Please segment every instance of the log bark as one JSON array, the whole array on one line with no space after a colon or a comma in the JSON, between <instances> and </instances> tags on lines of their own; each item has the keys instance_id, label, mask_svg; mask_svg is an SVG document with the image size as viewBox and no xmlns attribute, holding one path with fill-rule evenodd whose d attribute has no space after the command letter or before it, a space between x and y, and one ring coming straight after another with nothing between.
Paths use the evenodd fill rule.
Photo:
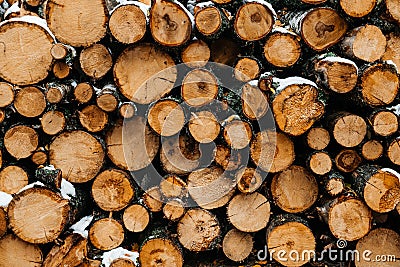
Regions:
<instances>
[{"instance_id":1,"label":"log bark","mask_svg":"<svg viewBox=\"0 0 400 267\"><path fill-rule=\"evenodd\" d=\"M6 211L2 208L0 208L0 237L3 237L7 232L7 215Z\"/></svg>"}]
</instances>

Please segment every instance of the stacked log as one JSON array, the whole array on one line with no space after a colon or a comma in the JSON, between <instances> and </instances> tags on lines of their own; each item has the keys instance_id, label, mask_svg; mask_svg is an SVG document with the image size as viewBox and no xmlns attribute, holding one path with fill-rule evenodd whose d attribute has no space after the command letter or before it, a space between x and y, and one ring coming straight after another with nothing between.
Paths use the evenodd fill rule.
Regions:
<instances>
[{"instance_id":1,"label":"stacked log","mask_svg":"<svg viewBox=\"0 0 400 267\"><path fill-rule=\"evenodd\" d=\"M393 0L292 0L211 0L21 0L0 0L0 266L109 266L113 267L254 266L372 266L368 260L348 258L333 259L323 253L335 251L347 253L370 251L372 256L386 255L386 261L373 266L397 266L400 255L400 126L400 2ZM293 258L304 253L307 257Z\"/></svg>"}]
</instances>

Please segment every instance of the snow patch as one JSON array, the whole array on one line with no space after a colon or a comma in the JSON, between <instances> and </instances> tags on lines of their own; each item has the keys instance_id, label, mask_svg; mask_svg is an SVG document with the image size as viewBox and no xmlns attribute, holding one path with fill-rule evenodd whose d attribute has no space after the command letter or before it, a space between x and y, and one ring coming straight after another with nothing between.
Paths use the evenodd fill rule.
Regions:
<instances>
[{"instance_id":1,"label":"snow patch","mask_svg":"<svg viewBox=\"0 0 400 267\"><path fill-rule=\"evenodd\" d=\"M0 207L7 208L9 204L12 200L13 199L12 195L4 192L0 191Z\"/></svg>"},{"instance_id":2,"label":"snow patch","mask_svg":"<svg viewBox=\"0 0 400 267\"><path fill-rule=\"evenodd\" d=\"M389 108L388 109L392 111L398 116L400 116L400 104L397 105Z\"/></svg>"},{"instance_id":3,"label":"snow patch","mask_svg":"<svg viewBox=\"0 0 400 267\"><path fill-rule=\"evenodd\" d=\"M304 78L295 76L294 77L284 78L286 79L273 78L273 83L277 83L278 84L278 88L277 86L276 91L278 91L282 90L287 87L291 85L298 84L305 84L310 85L316 88L318 88L318 87L314 82Z\"/></svg>"},{"instance_id":4,"label":"snow patch","mask_svg":"<svg viewBox=\"0 0 400 267\"><path fill-rule=\"evenodd\" d=\"M26 190L34 187L35 186L44 186L42 187L46 186L41 182L38 181L27 185L21 189L17 192L18 194Z\"/></svg>"},{"instance_id":5,"label":"snow patch","mask_svg":"<svg viewBox=\"0 0 400 267\"><path fill-rule=\"evenodd\" d=\"M287 29L283 27L274 27L271 32L274 33L278 33L289 34L293 35L297 37L298 35L294 32L289 29Z\"/></svg>"},{"instance_id":6,"label":"snow patch","mask_svg":"<svg viewBox=\"0 0 400 267\"><path fill-rule=\"evenodd\" d=\"M11 18L10 20L6 20L0 23L0 27L7 23L12 22L24 22L32 24L35 24L41 27L46 31L47 31L54 41L56 41L56 39L54 35L48 27L47 24L46 20L43 19L37 16L36 16L26 15L28 16L24 16L15 18Z\"/></svg>"},{"instance_id":7,"label":"snow patch","mask_svg":"<svg viewBox=\"0 0 400 267\"><path fill-rule=\"evenodd\" d=\"M90 224L92 222L93 218L93 216L86 216L84 217L76 223L70 227L70 230L73 230L73 233L77 233L84 237L84 238L88 238L88 230L85 230Z\"/></svg>"},{"instance_id":8,"label":"snow patch","mask_svg":"<svg viewBox=\"0 0 400 267\"><path fill-rule=\"evenodd\" d=\"M73 197L76 197L76 193L75 188L72 184L64 179L62 179L61 184L61 189L60 187L61 194L63 198L69 200Z\"/></svg>"},{"instance_id":9,"label":"snow patch","mask_svg":"<svg viewBox=\"0 0 400 267\"><path fill-rule=\"evenodd\" d=\"M120 258L129 259L133 261L136 265L138 265L138 261L139 253L137 252L130 251L121 247L119 247L117 248L112 250L104 253L102 256L103 260L102 261L102 265L106 266L104 267L109 267L111 263L115 260Z\"/></svg>"},{"instance_id":10,"label":"snow patch","mask_svg":"<svg viewBox=\"0 0 400 267\"><path fill-rule=\"evenodd\" d=\"M381 170L385 172L386 172L390 173L394 175L400 180L400 173L399 173L396 171L390 168L382 168Z\"/></svg>"},{"instance_id":11,"label":"snow patch","mask_svg":"<svg viewBox=\"0 0 400 267\"><path fill-rule=\"evenodd\" d=\"M4 19L12 13L18 13L20 12L20 8L18 4L18 0L17 2L12 5L12 6L7 9L3 16Z\"/></svg>"},{"instance_id":12,"label":"snow patch","mask_svg":"<svg viewBox=\"0 0 400 267\"><path fill-rule=\"evenodd\" d=\"M333 62L337 62L346 64L350 64L354 66L357 70L358 73L358 66L351 60L345 58L330 56L329 57L323 58L322 61Z\"/></svg>"}]
</instances>

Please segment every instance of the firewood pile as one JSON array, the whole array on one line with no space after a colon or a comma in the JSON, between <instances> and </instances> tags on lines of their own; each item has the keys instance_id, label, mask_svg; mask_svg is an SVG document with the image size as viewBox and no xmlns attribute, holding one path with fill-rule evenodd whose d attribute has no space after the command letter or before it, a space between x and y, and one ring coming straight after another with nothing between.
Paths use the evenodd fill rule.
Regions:
<instances>
[{"instance_id":1,"label":"firewood pile","mask_svg":"<svg viewBox=\"0 0 400 267\"><path fill-rule=\"evenodd\" d=\"M109 266L113 267L278 266L332 266L381 267L399 266L400 258L400 100L400 0L388 0L199 0L0 0L0 267L68 267Z\"/></svg>"}]
</instances>

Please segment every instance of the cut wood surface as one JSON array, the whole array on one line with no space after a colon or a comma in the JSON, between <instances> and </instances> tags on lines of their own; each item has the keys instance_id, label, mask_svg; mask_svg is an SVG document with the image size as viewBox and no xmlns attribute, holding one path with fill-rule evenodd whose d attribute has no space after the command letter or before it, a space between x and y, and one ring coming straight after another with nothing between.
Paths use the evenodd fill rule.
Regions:
<instances>
[{"instance_id":1,"label":"cut wood surface","mask_svg":"<svg viewBox=\"0 0 400 267\"><path fill-rule=\"evenodd\" d=\"M70 132L65 132L57 136L50 145L49 152L49 163L62 170L63 177L69 181L77 183L83 183L93 179L99 171L103 163L104 157L104 151L102 146L96 138L85 132L81 131L74 131Z\"/></svg>"},{"instance_id":2,"label":"cut wood surface","mask_svg":"<svg viewBox=\"0 0 400 267\"><path fill-rule=\"evenodd\" d=\"M97 221L90 227L89 235L90 243L98 249L105 250L110 250L119 246L123 242L124 238L124 230L121 224L117 221L113 219L109 218L104 218L106 219L101 219Z\"/></svg>"},{"instance_id":3,"label":"cut wood surface","mask_svg":"<svg viewBox=\"0 0 400 267\"><path fill-rule=\"evenodd\" d=\"M30 127L26 126L21 125L15 126L11 128L5 133L4 140L4 145L9 154L17 159L26 158L30 156L34 152L38 146L38 135L36 131Z\"/></svg>"},{"instance_id":4,"label":"cut wood surface","mask_svg":"<svg viewBox=\"0 0 400 267\"><path fill-rule=\"evenodd\" d=\"M218 219L211 212L198 208L194 209L188 210L178 223L177 234L178 232L178 238L181 244L188 250L197 252L209 250L216 246L219 238L221 237L221 231Z\"/></svg>"},{"instance_id":5,"label":"cut wood surface","mask_svg":"<svg viewBox=\"0 0 400 267\"><path fill-rule=\"evenodd\" d=\"M239 262L247 258L250 254L253 248L253 239L251 235L247 233L241 232L236 229L232 229L224 236L223 243L223 251L226 256L230 259L234 261Z\"/></svg>"},{"instance_id":6,"label":"cut wood surface","mask_svg":"<svg viewBox=\"0 0 400 267\"><path fill-rule=\"evenodd\" d=\"M150 215L148 211L144 206L138 204L134 204L129 206L125 209L123 216L123 222L126 229L132 232L142 232L148 225L150 221Z\"/></svg>"},{"instance_id":7,"label":"cut wood surface","mask_svg":"<svg viewBox=\"0 0 400 267\"><path fill-rule=\"evenodd\" d=\"M183 258L181 250L177 246L174 242L168 239L162 238L154 238L145 242L141 248L140 251L139 261L141 265L146 266L153 266L157 265L165 267L170 266L183 267Z\"/></svg>"},{"instance_id":8,"label":"cut wood surface","mask_svg":"<svg viewBox=\"0 0 400 267\"><path fill-rule=\"evenodd\" d=\"M18 91L15 97L14 106L18 113L19 113L23 116L28 117L36 117L42 114L46 107L46 102L45 97L42 91L35 87L25 87ZM32 105L33 102L36 105Z\"/></svg>"},{"instance_id":9,"label":"cut wood surface","mask_svg":"<svg viewBox=\"0 0 400 267\"><path fill-rule=\"evenodd\" d=\"M134 189L129 179L129 176L125 172L115 169L110 169L100 173L95 179L92 186L92 194L93 198L96 203L102 210L109 211L117 211L122 209L126 207L130 202L134 196Z\"/></svg>"},{"instance_id":10,"label":"cut wood surface","mask_svg":"<svg viewBox=\"0 0 400 267\"><path fill-rule=\"evenodd\" d=\"M82 46L88 46L97 42L105 36L108 19L106 8L105 0L97 0L88 2L85 0L74 0L72 1L59 0L47 2L45 12L47 24L58 40L66 44L79 47ZM83 7L77 12L76 7Z\"/></svg>"},{"instance_id":11,"label":"cut wood surface","mask_svg":"<svg viewBox=\"0 0 400 267\"><path fill-rule=\"evenodd\" d=\"M7 234L4 238L0 239L0 264L3 266L19 266L34 267L38 267L42 266L43 259L43 255L39 247L36 245L25 242L20 239L12 234Z\"/></svg>"},{"instance_id":12,"label":"cut wood surface","mask_svg":"<svg viewBox=\"0 0 400 267\"><path fill-rule=\"evenodd\" d=\"M318 185L314 176L301 166L293 165L280 173L274 176L272 181L271 188L272 195L275 202L280 208L288 212L293 213L301 212L311 207L317 199L318 195Z\"/></svg>"},{"instance_id":13,"label":"cut wood surface","mask_svg":"<svg viewBox=\"0 0 400 267\"><path fill-rule=\"evenodd\" d=\"M70 206L68 200L63 199L60 195L46 188L31 188L17 194L10 204L8 210L9 226L19 238L30 243L38 243L40 244L54 241L62 232L67 223L69 218ZM25 227L26 225L31 223L33 220L35 223L36 227Z\"/></svg>"},{"instance_id":14,"label":"cut wood surface","mask_svg":"<svg viewBox=\"0 0 400 267\"><path fill-rule=\"evenodd\" d=\"M193 25L191 19L191 14L181 5L173 1L156 0L150 11L150 30L154 40L162 45L167 46L177 46L181 45L185 43L189 40L192 30Z\"/></svg>"},{"instance_id":15,"label":"cut wood surface","mask_svg":"<svg viewBox=\"0 0 400 267\"><path fill-rule=\"evenodd\" d=\"M356 249L360 251L364 251L368 250L372 252L370 256L371 259L379 255L390 255L392 257L397 259L400 255L400 238L399 234L394 231L390 229L382 228L378 228L373 230L366 236L357 242ZM389 267L396 266L396 261L391 259L387 261L377 262L375 266L381 267L385 266ZM363 259L356 263L356 267L365 267L369 265L368 259Z\"/></svg>"},{"instance_id":16,"label":"cut wood surface","mask_svg":"<svg viewBox=\"0 0 400 267\"><path fill-rule=\"evenodd\" d=\"M121 5L112 11L108 25L111 33L114 38L120 42L126 44L131 44L135 43L143 38L146 32L147 18L144 12L138 4L132 3L134 4L127 4Z\"/></svg>"},{"instance_id":17,"label":"cut wood surface","mask_svg":"<svg viewBox=\"0 0 400 267\"><path fill-rule=\"evenodd\" d=\"M308 251L315 251L316 241L314 236L306 221L305 221L299 217L291 215L278 215L272 219L270 225L267 230L267 240L268 248L273 249L278 248L286 253L290 253L290 251L296 251L301 255L305 256L297 259L296 257L288 258L289 260L282 259L276 254L271 256L284 266L299 266L303 265L311 259L311 255L303 252Z\"/></svg>"},{"instance_id":18,"label":"cut wood surface","mask_svg":"<svg viewBox=\"0 0 400 267\"><path fill-rule=\"evenodd\" d=\"M29 20L19 19L2 23L0 27L0 41L3 47L3 52L0 56L0 77L9 82L19 85L25 85L34 84L41 81L47 77L53 60L50 51L53 44L54 40L47 30L39 25L44 23L41 19L33 17L32 20L39 21L40 24L29 22ZM37 49L38 46L42 49ZM31 40L35 40L33 43Z\"/></svg>"},{"instance_id":19,"label":"cut wood surface","mask_svg":"<svg viewBox=\"0 0 400 267\"><path fill-rule=\"evenodd\" d=\"M227 216L232 225L239 230L245 232L256 232L266 227L267 223L269 222L270 216L270 202L262 194L255 192L251 194L239 194L232 198L227 207Z\"/></svg>"},{"instance_id":20,"label":"cut wood surface","mask_svg":"<svg viewBox=\"0 0 400 267\"><path fill-rule=\"evenodd\" d=\"M367 205L359 199L353 198L347 198L343 197L338 199L330 206L328 216L330 230L335 237L349 241L353 241L361 238L365 236L371 229L372 218L372 214Z\"/></svg>"}]
</instances>

